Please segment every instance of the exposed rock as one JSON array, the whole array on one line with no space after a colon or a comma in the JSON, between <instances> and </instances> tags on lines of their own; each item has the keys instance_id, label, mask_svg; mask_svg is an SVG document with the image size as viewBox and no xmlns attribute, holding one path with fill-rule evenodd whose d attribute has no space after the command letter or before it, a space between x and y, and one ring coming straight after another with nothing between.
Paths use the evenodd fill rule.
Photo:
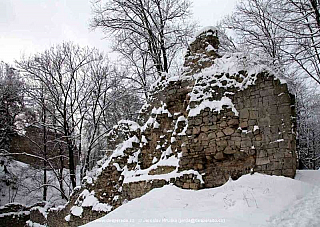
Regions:
<instances>
[{"instance_id":1,"label":"exposed rock","mask_svg":"<svg viewBox=\"0 0 320 227\"><path fill-rule=\"evenodd\" d=\"M228 136L228 135L232 135L234 133L234 129L230 128L227 128L223 130L224 134Z\"/></svg>"},{"instance_id":2,"label":"exposed rock","mask_svg":"<svg viewBox=\"0 0 320 227\"><path fill-rule=\"evenodd\" d=\"M220 160L224 159L224 156L222 152L218 152L214 157L215 159Z\"/></svg>"}]
</instances>

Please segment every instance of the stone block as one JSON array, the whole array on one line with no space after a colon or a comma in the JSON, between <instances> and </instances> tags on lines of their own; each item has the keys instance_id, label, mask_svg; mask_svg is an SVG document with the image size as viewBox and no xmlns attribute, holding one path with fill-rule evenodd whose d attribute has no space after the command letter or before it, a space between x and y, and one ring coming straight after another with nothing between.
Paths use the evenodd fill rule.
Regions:
<instances>
[{"instance_id":1,"label":"stone block","mask_svg":"<svg viewBox=\"0 0 320 227\"><path fill-rule=\"evenodd\" d=\"M273 90L268 90L270 89L266 90L260 90L260 96L265 97L265 96L269 96L273 95Z\"/></svg>"},{"instance_id":2,"label":"stone block","mask_svg":"<svg viewBox=\"0 0 320 227\"><path fill-rule=\"evenodd\" d=\"M266 118L259 118L258 120L259 124L258 122L259 127L262 126L269 126L270 124L270 118L268 117L264 117Z\"/></svg>"},{"instance_id":3,"label":"stone block","mask_svg":"<svg viewBox=\"0 0 320 227\"><path fill-rule=\"evenodd\" d=\"M219 127L215 124L211 126L208 128L211 130L217 130L218 128Z\"/></svg>"},{"instance_id":4,"label":"stone block","mask_svg":"<svg viewBox=\"0 0 320 227\"><path fill-rule=\"evenodd\" d=\"M250 117L249 118L253 120L258 119L259 115L258 116L258 111L250 111Z\"/></svg>"},{"instance_id":5,"label":"stone block","mask_svg":"<svg viewBox=\"0 0 320 227\"><path fill-rule=\"evenodd\" d=\"M199 189L199 185L195 183L190 183L189 187L191 188L189 189L195 190Z\"/></svg>"},{"instance_id":6,"label":"stone block","mask_svg":"<svg viewBox=\"0 0 320 227\"><path fill-rule=\"evenodd\" d=\"M209 127L207 126L201 126L201 131L204 132L208 132L209 131Z\"/></svg>"},{"instance_id":7,"label":"stone block","mask_svg":"<svg viewBox=\"0 0 320 227\"><path fill-rule=\"evenodd\" d=\"M244 101L244 105L246 108L250 108L251 106L251 100L249 99L245 99ZM243 118L246 118L244 114Z\"/></svg>"},{"instance_id":8,"label":"stone block","mask_svg":"<svg viewBox=\"0 0 320 227\"><path fill-rule=\"evenodd\" d=\"M197 127L193 127L193 131L192 134L196 134L195 135L200 133L201 129L199 126Z\"/></svg>"},{"instance_id":9,"label":"stone block","mask_svg":"<svg viewBox=\"0 0 320 227\"><path fill-rule=\"evenodd\" d=\"M220 160L224 159L224 154L222 152L218 152L214 157L216 160Z\"/></svg>"},{"instance_id":10,"label":"stone block","mask_svg":"<svg viewBox=\"0 0 320 227\"><path fill-rule=\"evenodd\" d=\"M222 121L221 123L220 121L220 128L228 127L227 126L227 122L226 121Z\"/></svg>"},{"instance_id":11,"label":"stone block","mask_svg":"<svg viewBox=\"0 0 320 227\"><path fill-rule=\"evenodd\" d=\"M216 133L217 137L220 138L225 136L226 135L222 132L220 131Z\"/></svg>"},{"instance_id":12,"label":"stone block","mask_svg":"<svg viewBox=\"0 0 320 227\"><path fill-rule=\"evenodd\" d=\"M232 119L228 121L228 125L231 126L238 126L239 124L239 120L237 119Z\"/></svg>"},{"instance_id":13,"label":"stone block","mask_svg":"<svg viewBox=\"0 0 320 227\"><path fill-rule=\"evenodd\" d=\"M243 129L246 129L248 126L248 122L246 121L242 121L239 126Z\"/></svg>"},{"instance_id":14,"label":"stone block","mask_svg":"<svg viewBox=\"0 0 320 227\"><path fill-rule=\"evenodd\" d=\"M216 122L217 121L217 117L213 115L211 117L211 122Z\"/></svg>"},{"instance_id":15,"label":"stone block","mask_svg":"<svg viewBox=\"0 0 320 227\"><path fill-rule=\"evenodd\" d=\"M242 147L241 146L241 141L235 141L235 146L238 148Z\"/></svg>"},{"instance_id":16,"label":"stone block","mask_svg":"<svg viewBox=\"0 0 320 227\"><path fill-rule=\"evenodd\" d=\"M284 157L289 158L290 158L294 157L293 152L289 151L285 151L284 153Z\"/></svg>"},{"instance_id":17,"label":"stone block","mask_svg":"<svg viewBox=\"0 0 320 227\"><path fill-rule=\"evenodd\" d=\"M228 141L226 140L219 140L221 141L216 141L217 146L222 147L224 148L228 146Z\"/></svg>"},{"instance_id":18,"label":"stone block","mask_svg":"<svg viewBox=\"0 0 320 227\"><path fill-rule=\"evenodd\" d=\"M234 141L241 141L241 137L239 136L231 136L231 140Z\"/></svg>"},{"instance_id":19,"label":"stone block","mask_svg":"<svg viewBox=\"0 0 320 227\"><path fill-rule=\"evenodd\" d=\"M282 164L279 162L274 162L274 169L277 170L281 170L282 168Z\"/></svg>"},{"instance_id":20,"label":"stone block","mask_svg":"<svg viewBox=\"0 0 320 227\"><path fill-rule=\"evenodd\" d=\"M278 109L277 105L270 105L268 110L270 110L268 111L272 114L277 114L278 113Z\"/></svg>"},{"instance_id":21,"label":"stone block","mask_svg":"<svg viewBox=\"0 0 320 227\"><path fill-rule=\"evenodd\" d=\"M190 183L185 182L185 184L184 182L182 188L185 189L189 189L190 187Z\"/></svg>"},{"instance_id":22,"label":"stone block","mask_svg":"<svg viewBox=\"0 0 320 227\"><path fill-rule=\"evenodd\" d=\"M234 129L227 127L229 128L225 128L223 131L225 135L231 135L235 132Z\"/></svg>"},{"instance_id":23,"label":"stone block","mask_svg":"<svg viewBox=\"0 0 320 227\"><path fill-rule=\"evenodd\" d=\"M223 152L224 153L230 155L231 154L235 154L236 152L236 150L235 150L228 146L228 147L225 148Z\"/></svg>"},{"instance_id":24,"label":"stone block","mask_svg":"<svg viewBox=\"0 0 320 227\"><path fill-rule=\"evenodd\" d=\"M241 141L241 148L251 148L252 147L252 143L251 140L247 140L245 141Z\"/></svg>"},{"instance_id":25,"label":"stone block","mask_svg":"<svg viewBox=\"0 0 320 227\"><path fill-rule=\"evenodd\" d=\"M265 165L269 163L270 163L269 157L265 157L261 158L257 158L256 161L256 165Z\"/></svg>"},{"instance_id":26,"label":"stone block","mask_svg":"<svg viewBox=\"0 0 320 227\"><path fill-rule=\"evenodd\" d=\"M291 147L291 146L288 140L284 140L284 141L279 142L279 148L281 148L284 149L282 148L287 149L285 148L290 149Z\"/></svg>"},{"instance_id":27,"label":"stone block","mask_svg":"<svg viewBox=\"0 0 320 227\"><path fill-rule=\"evenodd\" d=\"M253 146L257 148L260 148L262 143L259 141L253 141Z\"/></svg>"},{"instance_id":28,"label":"stone block","mask_svg":"<svg viewBox=\"0 0 320 227\"><path fill-rule=\"evenodd\" d=\"M203 170L203 168L204 168L202 164L197 164L196 169L197 170Z\"/></svg>"},{"instance_id":29,"label":"stone block","mask_svg":"<svg viewBox=\"0 0 320 227\"><path fill-rule=\"evenodd\" d=\"M294 160L293 158L284 158L284 162L283 167L285 169L292 169Z\"/></svg>"},{"instance_id":30,"label":"stone block","mask_svg":"<svg viewBox=\"0 0 320 227\"><path fill-rule=\"evenodd\" d=\"M254 126L258 123L257 122L256 120L251 120L251 118L248 122L248 126Z\"/></svg>"},{"instance_id":31,"label":"stone block","mask_svg":"<svg viewBox=\"0 0 320 227\"><path fill-rule=\"evenodd\" d=\"M281 170L273 170L272 172L272 176L273 175L281 176L282 174Z\"/></svg>"},{"instance_id":32,"label":"stone block","mask_svg":"<svg viewBox=\"0 0 320 227\"><path fill-rule=\"evenodd\" d=\"M286 169L282 170L282 175L284 176L293 178L295 175L295 169L291 168L292 169Z\"/></svg>"},{"instance_id":33,"label":"stone block","mask_svg":"<svg viewBox=\"0 0 320 227\"><path fill-rule=\"evenodd\" d=\"M214 132L210 132L212 133L209 133L207 137L209 140L212 139L216 138L216 134Z\"/></svg>"},{"instance_id":34,"label":"stone block","mask_svg":"<svg viewBox=\"0 0 320 227\"><path fill-rule=\"evenodd\" d=\"M210 149L211 149L215 150L216 148L216 140L211 140L209 144Z\"/></svg>"},{"instance_id":35,"label":"stone block","mask_svg":"<svg viewBox=\"0 0 320 227\"><path fill-rule=\"evenodd\" d=\"M257 157L260 158L267 157L268 155L267 151L263 150L261 150L257 152Z\"/></svg>"},{"instance_id":36,"label":"stone block","mask_svg":"<svg viewBox=\"0 0 320 227\"><path fill-rule=\"evenodd\" d=\"M202 119L200 118L196 118L194 121L194 125L197 125L198 126L202 124Z\"/></svg>"},{"instance_id":37,"label":"stone block","mask_svg":"<svg viewBox=\"0 0 320 227\"><path fill-rule=\"evenodd\" d=\"M202 140L201 143L203 146L209 146L209 141L207 140Z\"/></svg>"},{"instance_id":38,"label":"stone block","mask_svg":"<svg viewBox=\"0 0 320 227\"><path fill-rule=\"evenodd\" d=\"M291 102L290 97L288 93L284 93L283 95L279 96L278 101L280 103L286 103L290 104Z\"/></svg>"},{"instance_id":39,"label":"stone block","mask_svg":"<svg viewBox=\"0 0 320 227\"><path fill-rule=\"evenodd\" d=\"M208 141L209 139L208 134L206 133L202 133L204 132L200 133L199 137L198 138L203 141L203 140Z\"/></svg>"},{"instance_id":40,"label":"stone block","mask_svg":"<svg viewBox=\"0 0 320 227\"><path fill-rule=\"evenodd\" d=\"M249 110L247 108L243 108L245 109L240 110L240 115L239 113L240 119L248 119L249 117Z\"/></svg>"},{"instance_id":41,"label":"stone block","mask_svg":"<svg viewBox=\"0 0 320 227\"><path fill-rule=\"evenodd\" d=\"M265 97L262 97L262 102L263 106L269 106L269 96Z\"/></svg>"}]
</instances>

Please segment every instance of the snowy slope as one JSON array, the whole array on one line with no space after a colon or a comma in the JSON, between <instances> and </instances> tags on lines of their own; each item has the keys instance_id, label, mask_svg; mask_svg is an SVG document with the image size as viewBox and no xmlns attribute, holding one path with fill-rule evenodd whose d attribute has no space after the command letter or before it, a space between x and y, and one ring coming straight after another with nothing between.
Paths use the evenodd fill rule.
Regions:
<instances>
[{"instance_id":1,"label":"snowy slope","mask_svg":"<svg viewBox=\"0 0 320 227\"><path fill-rule=\"evenodd\" d=\"M37 169L28 164L13 159L9 161L2 159L2 161L6 161L6 172L4 166L0 164L0 206L13 202L18 203L29 206L34 204L42 200L42 195L43 191L42 187L43 181L43 172L41 169ZM48 187L47 201L53 206L65 204L66 200L62 199L59 191L52 187ZM47 173L47 183L56 187L59 188L58 180L53 172L48 170ZM66 169L64 169L63 175L68 183L69 171ZM65 193L69 193L68 187L65 184ZM6 181L10 181L10 184L6 184ZM81 182L77 182L78 186ZM77 173L80 171L77 168Z\"/></svg>"},{"instance_id":2,"label":"snowy slope","mask_svg":"<svg viewBox=\"0 0 320 227\"><path fill-rule=\"evenodd\" d=\"M244 227L255 226L320 226L320 188L313 183L319 183L320 175L320 171L300 171L297 175L297 180L283 177L263 175L258 173L251 175L246 175L235 181L231 180L221 187L197 191L185 190L169 185L159 189L155 189L140 198L131 201L105 216L93 222L84 225L84 227L121 226L149 226L193 226L197 227L212 226Z\"/></svg>"},{"instance_id":3,"label":"snowy slope","mask_svg":"<svg viewBox=\"0 0 320 227\"><path fill-rule=\"evenodd\" d=\"M288 207L282 212L278 214L271 218L271 225L269 226L276 227L319 227L320 225L320 171L318 170L315 171L310 170L306 171L298 171L295 179L314 185L318 186L313 188L312 192L301 198L299 198L295 201L293 203L290 207Z\"/></svg>"}]
</instances>

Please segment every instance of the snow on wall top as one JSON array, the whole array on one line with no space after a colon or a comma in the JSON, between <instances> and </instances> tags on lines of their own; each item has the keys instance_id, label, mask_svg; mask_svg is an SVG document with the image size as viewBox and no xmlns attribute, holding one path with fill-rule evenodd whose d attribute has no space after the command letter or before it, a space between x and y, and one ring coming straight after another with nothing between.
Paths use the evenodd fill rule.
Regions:
<instances>
[{"instance_id":1,"label":"snow on wall top","mask_svg":"<svg viewBox=\"0 0 320 227\"><path fill-rule=\"evenodd\" d=\"M247 59L241 54L234 54L230 55L226 55L220 58L215 59L212 66L204 69L199 73L192 76L196 82L191 93L189 93L190 99L190 103L197 103L194 105L188 105L189 112L189 116L195 116L207 107L214 111L220 112L224 106L231 108L237 117L239 112L235 108L229 96L234 95L234 92L246 89L249 85L253 85L257 79L256 75L266 69L262 66L252 65L246 65L244 60Z\"/></svg>"},{"instance_id":2,"label":"snow on wall top","mask_svg":"<svg viewBox=\"0 0 320 227\"><path fill-rule=\"evenodd\" d=\"M203 34L210 35L217 35L218 29L216 27L212 26L207 26L201 29L197 32L195 34L194 38L193 38L189 41L189 45L194 42L197 38L198 37Z\"/></svg>"},{"instance_id":3,"label":"snow on wall top","mask_svg":"<svg viewBox=\"0 0 320 227\"><path fill-rule=\"evenodd\" d=\"M254 85L258 74L262 72L271 71L266 65L259 64L253 60L250 56L246 56L241 53L234 53L232 54L227 54L214 60L211 66L203 69L199 72L193 75L187 75L183 74L179 76L170 77L166 74L164 79L158 79L151 87L151 92L155 93L159 93L159 91L164 90L173 83L180 81L186 81L190 80L195 81L192 91L189 94L191 103L197 103L195 107L188 105L189 116L195 116L200 113L201 110L207 107L214 111L220 111L224 105L231 108L236 115L238 115L237 111L233 105L229 96L234 94L234 92L243 90L247 88L251 85ZM276 76L275 79L279 79Z\"/></svg>"}]
</instances>

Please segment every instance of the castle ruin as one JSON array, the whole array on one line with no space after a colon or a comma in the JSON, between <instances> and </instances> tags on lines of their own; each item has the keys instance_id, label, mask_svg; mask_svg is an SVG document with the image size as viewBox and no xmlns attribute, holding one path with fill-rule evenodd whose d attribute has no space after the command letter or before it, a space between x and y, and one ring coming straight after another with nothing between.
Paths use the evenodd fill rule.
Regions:
<instances>
[{"instance_id":1,"label":"castle ruin","mask_svg":"<svg viewBox=\"0 0 320 227\"><path fill-rule=\"evenodd\" d=\"M139 124L131 121L121 121L109 135L109 145L114 151L111 155L101 160L84 181L84 187L76 189L71 201L64 207L50 210L45 222L50 226L77 226L94 220L117 208L128 201L141 196L153 189L169 184L173 184L180 188L195 190L220 186L230 179L238 179L241 175L254 172L291 177L295 176L296 167L295 120L294 98L289 92L286 84L265 67L252 63L244 54L219 54L218 30L206 29L191 43L185 58L184 73L173 77L163 76L151 87L151 101L141 109ZM35 210L30 214L32 221L43 220L40 213Z\"/></svg>"}]
</instances>

